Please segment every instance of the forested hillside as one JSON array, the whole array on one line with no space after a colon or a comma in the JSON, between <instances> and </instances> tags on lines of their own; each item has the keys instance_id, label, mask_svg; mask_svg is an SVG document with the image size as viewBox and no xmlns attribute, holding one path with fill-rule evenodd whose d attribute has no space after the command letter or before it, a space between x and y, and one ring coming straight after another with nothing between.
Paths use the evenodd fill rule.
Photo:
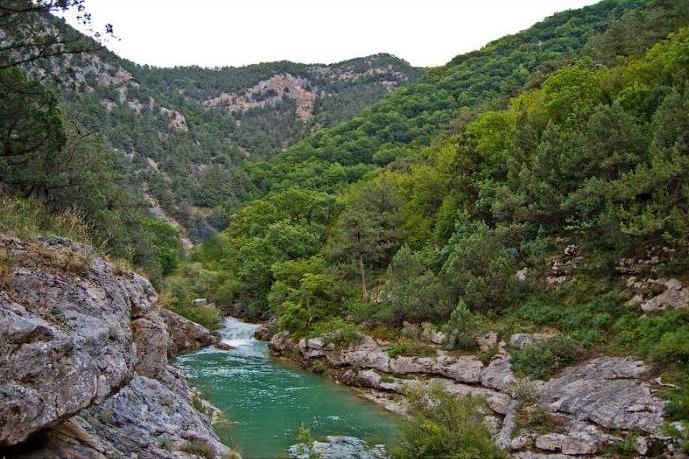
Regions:
<instances>
[{"instance_id":1,"label":"forested hillside","mask_svg":"<svg viewBox=\"0 0 689 459\"><path fill-rule=\"evenodd\" d=\"M366 172L404 157L429 143L443 127L451 129L463 110L483 107L487 109L502 106L508 98L517 94L520 90L538 86L550 72L565 65L583 53L592 37L605 30L626 12L641 9L644 0L622 0L602 3L584 9L559 13L523 32L497 40L477 51L458 56L444 66L431 69L418 81L388 95L383 100L350 121L315 133L269 162L256 163L252 169L253 184L260 192L285 189L295 185L327 191L362 177ZM618 45L616 40L598 45L596 52L608 55L627 54L637 44ZM642 37L646 31L633 39L643 41ZM610 48L622 45L620 50Z\"/></svg>"},{"instance_id":2,"label":"forested hillside","mask_svg":"<svg viewBox=\"0 0 689 459\"><path fill-rule=\"evenodd\" d=\"M245 197L247 180L241 165L248 158L268 158L315 128L349 118L399 84L416 79L421 71L392 56L380 54L329 65L308 65L280 62L237 68L202 69L192 68L163 69L137 65L115 56L97 42L55 19L49 14L76 7L80 2L53 2L33 6L22 0L4 4L0 21L0 95L5 102L0 110L0 201L3 215L0 230L26 238L52 231L95 245L104 253L140 269L156 283L175 269L183 254L182 242L201 241L226 225L226 213Z\"/></svg>"},{"instance_id":3,"label":"forested hillside","mask_svg":"<svg viewBox=\"0 0 689 459\"><path fill-rule=\"evenodd\" d=\"M642 1L606 0L594 6L557 15L517 35L500 40L427 73L420 81L397 90L352 120L317 132L268 163L253 163L252 175L257 191L268 194L249 202L231 216L230 228L195 252L192 261L168 282L172 306L184 304L192 294L213 297L219 304L252 317L276 317L276 326L299 338L337 332L338 339L354 339L362 331L396 341L402 322L430 322L451 336L451 349L472 350L481 333L545 332L551 339L512 353L517 373L543 380L559 369L599 352L632 354L649 360L667 381L686 382L689 326L687 302L689 138L689 30L689 6L683 1ZM670 416L688 420L686 386L668 392ZM395 349L418 356L424 350L400 339Z\"/></svg>"},{"instance_id":4,"label":"forested hillside","mask_svg":"<svg viewBox=\"0 0 689 459\"><path fill-rule=\"evenodd\" d=\"M63 104L79 114L79 125L103 135L108 145L131 161L134 185L142 190L149 204L181 224L181 229L195 241L203 240L225 225L225 213L245 197L247 184L241 165L246 159L271 158L274 154L299 140L311 130L350 118L399 84L416 79L420 72L398 58L383 54L360 58L331 65L308 65L283 62L261 64L238 68L203 69L198 67L158 68L133 64L105 52L68 56L57 64L43 61L42 66L47 73L59 77Z\"/></svg>"}]
</instances>

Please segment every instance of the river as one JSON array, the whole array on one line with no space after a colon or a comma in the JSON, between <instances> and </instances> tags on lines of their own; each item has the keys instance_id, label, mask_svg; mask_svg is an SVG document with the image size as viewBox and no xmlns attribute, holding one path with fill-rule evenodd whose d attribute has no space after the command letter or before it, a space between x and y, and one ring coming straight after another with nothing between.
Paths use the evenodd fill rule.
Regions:
<instances>
[{"instance_id":1,"label":"river","mask_svg":"<svg viewBox=\"0 0 689 459\"><path fill-rule=\"evenodd\" d=\"M257 325L245 323L233 318L226 318L221 334L223 341L235 348L229 351L207 348L177 357L173 363L189 377L193 385L226 414L230 421L227 427L219 429L218 433L222 441L241 452L244 458L286 458L286 448L296 442L297 429L302 425L309 428L312 437L317 438L326 435L348 435L362 438L370 443L391 443L396 438L398 425L396 417L369 401L358 397L351 389L337 384L327 378L309 373L294 365L269 356L267 343L251 338Z\"/></svg>"}]
</instances>

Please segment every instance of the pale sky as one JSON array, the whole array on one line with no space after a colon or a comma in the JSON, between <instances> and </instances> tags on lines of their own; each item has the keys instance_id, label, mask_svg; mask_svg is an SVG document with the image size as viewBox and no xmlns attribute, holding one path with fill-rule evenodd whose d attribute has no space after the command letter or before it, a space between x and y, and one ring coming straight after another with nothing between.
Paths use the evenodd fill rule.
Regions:
<instances>
[{"instance_id":1,"label":"pale sky","mask_svg":"<svg viewBox=\"0 0 689 459\"><path fill-rule=\"evenodd\" d=\"M444 64L456 55L479 48L496 38L522 30L556 12L592 4L600 0L86 0L87 9L91 11L96 27L108 22L114 25L116 34L121 40L108 42L107 46L121 56L138 63L169 67L177 65L224 66L238 66L268 61L287 60L303 63L330 63L381 52L388 52L404 59L417 66L436 66Z\"/></svg>"}]
</instances>

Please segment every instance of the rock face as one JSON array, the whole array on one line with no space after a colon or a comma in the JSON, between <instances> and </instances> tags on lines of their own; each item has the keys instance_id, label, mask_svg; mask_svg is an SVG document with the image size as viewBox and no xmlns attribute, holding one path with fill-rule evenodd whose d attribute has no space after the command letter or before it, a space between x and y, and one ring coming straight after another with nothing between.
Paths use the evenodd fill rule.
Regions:
<instances>
[{"instance_id":1,"label":"rock face","mask_svg":"<svg viewBox=\"0 0 689 459\"><path fill-rule=\"evenodd\" d=\"M210 422L194 409L184 397L168 389L159 381L141 376L135 376L128 385L103 403L83 411L80 416L104 439L112 444L124 456L135 454L145 457L166 457L173 451L180 451L189 440L205 443L214 456L219 456L227 452L227 448L222 445L213 432Z\"/></svg>"},{"instance_id":2,"label":"rock face","mask_svg":"<svg viewBox=\"0 0 689 459\"><path fill-rule=\"evenodd\" d=\"M311 445L301 444L294 445L289 448L288 452L290 459L309 459L315 457L322 459L384 459L388 457L383 445L377 445L370 447L362 440L355 437L341 436L327 436L324 442L315 441Z\"/></svg>"},{"instance_id":3,"label":"rock face","mask_svg":"<svg viewBox=\"0 0 689 459\"><path fill-rule=\"evenodd\" d=\"M473 355L454 356L440 349L434 357L389 356L384 343L367 336L357 344L341 349L326 346L318 339L302 340L294 345L287 334L281 333L271 339L271 349L275 352L299 357L307 366L317 359L331 367L331 374L342 383L366 389L366 397L397 413L406 413L405 395L408 391L431 385L440 385L446 392L460 396L472 395L484 398L490 411L485 418L497 444L514 452L517 457L561 457L596 455L609 445L621 441L629 431L641 432L640 445L663 438L662 431L666 403L656 396L648 377L649 369L643 362L631 358L613 357L600 357L567 369L548 381L522 381L513 373L510 356L505 352L498 352L486 365ZM519 411L524 403L552 421L551 431L534 432L519 427ZM518 334L511 337L511 345L519 348L529 346L553 335L545 334ZM496 333L482 337L486 348L500 347ZM645 455L649 449L638 448L638 454Z\"/></svg>"},{"instance_id":4,"label":"rock face","mask_svg":"<svg viewBox=\"0 0 689 459\"><path fill-rule=\"evenodd\" d=\"M641 379L650 370L641 362L627 358L603 357L592 360L584 365L567 369L558 377L546 382L541 399L554 411L569 414L582 421L590 421L605 428L620 429L635 429L654 434L660 433L663 420L665 403L653 394L649 385Z\"/></svg>"},{"instance_id":5,"label":"rock face","mask_svg":"<svg viewBox=\"0 0 689 459\"><path fill-rule=\"evenodd\" d=\"M174 450L188 440L204 441L212 453L218 456L230 451L219 443L207 420L192 407L190 392L180 372L167 364L168 355L182 350L184 343L175 342L163 317L172 322L173 313L157 309L157 293L144 278L129 272L120 272L93 254L89 248L63 238L49 238L27 243L0 235L0 260L13 260L9 266L0 266L0 405L0 447L16 446L24 457L112 457L115 453L148 457L187 457L186 453ZM197 330L193 343L205 342L211 336L205 328L205 339L195 325L178 316L173 323L184 330ZM162 444L171 445L171 451L156 448L156 439L163 437ZM31 442L21 445L32 434Z\"/></svg>"},{"instance_id":6,"label":"rock face","mask_svg":"<svg viewBox=\"0 0 689 459\"><path fill-rule=\"evenodd\" d=\"M196 349L214 344L220 340L215 336L210 334L206 328L200 325L185 319L172 311L160 309L159 313L164 322L170 334L170 343L168 347L168 356L173 357L184 351Z\"/></svg>"}]
</instances>

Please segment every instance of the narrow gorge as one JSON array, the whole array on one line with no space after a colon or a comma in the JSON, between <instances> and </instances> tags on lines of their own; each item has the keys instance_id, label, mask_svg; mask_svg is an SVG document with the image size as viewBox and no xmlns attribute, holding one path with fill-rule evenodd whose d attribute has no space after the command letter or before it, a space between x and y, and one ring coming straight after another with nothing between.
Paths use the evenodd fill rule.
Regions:
<instances>
[{"instance_id":1,"label":"narrow gorge","mask_svg":"<svg viewBox=\"0 0 689 459\"><path fill-rule=\"evenodd\" d=\"M0 0L0 459L490 459L689 458L689 0L560 0L556 1L328 0L194 1Z\"/></svg>"}]
</instances>

